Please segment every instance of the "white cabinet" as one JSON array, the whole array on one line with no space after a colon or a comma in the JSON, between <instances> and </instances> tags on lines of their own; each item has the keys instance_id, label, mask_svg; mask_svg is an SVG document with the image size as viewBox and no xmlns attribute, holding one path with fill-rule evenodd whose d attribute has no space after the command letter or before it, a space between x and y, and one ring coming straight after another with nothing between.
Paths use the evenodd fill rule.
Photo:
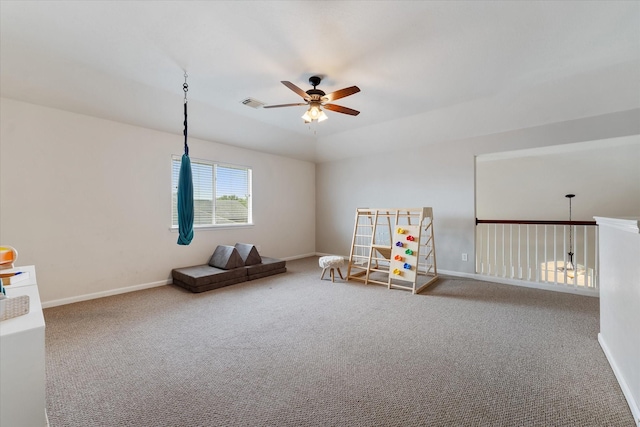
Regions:
<instances>
[{"instance_id":1,"label":"white cabinet","mask_svg":"<svg viewBox=\"0 0 640 427\"><path fill-rule=\"evenodd\" d=\"M30 299L30 309L28 314L5 320L0 322L0 427L32 427L47 426L45 391L45 323L37 286L35 266L18 267L29 272L28 284L20 282L20 286L10 286L6 288L8 298L27 294Z\"/></svg>"}]
</instances>

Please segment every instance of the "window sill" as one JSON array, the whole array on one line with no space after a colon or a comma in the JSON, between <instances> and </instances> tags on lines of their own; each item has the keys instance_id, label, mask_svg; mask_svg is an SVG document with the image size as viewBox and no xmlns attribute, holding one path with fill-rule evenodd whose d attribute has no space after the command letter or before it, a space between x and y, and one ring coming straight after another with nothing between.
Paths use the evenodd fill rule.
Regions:
<instances>
[{"instance_id":1,"label":"window sill","mask_svg":"<svg viewBox=\"0 0 640 427\"><path fill-rule=\"evenodd\" d=\"M226 224L216 225L198 226L194 226L194 232L199 231L217 230L224 229L252 228L254 226L253 222L248 224ZM179 232L179 227L175 227L171 226L169 231L177 233Z\"/></svg>"}]
</instances>

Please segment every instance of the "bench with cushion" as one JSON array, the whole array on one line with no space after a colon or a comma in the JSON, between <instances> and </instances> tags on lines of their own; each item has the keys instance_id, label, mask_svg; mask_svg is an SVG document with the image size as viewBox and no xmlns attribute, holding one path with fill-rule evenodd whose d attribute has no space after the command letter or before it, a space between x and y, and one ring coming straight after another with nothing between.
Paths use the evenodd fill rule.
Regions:
<instances>
[{"instance_id":1,"label":"bench with cushion","mask_svg":"<svg viewBox=\"0 0 640 427\"><path fill-rule=\"evenodd\" d=\"M219 245L216 249L207 264L175 269L172 270L173 283L193 292L202 292L272 275L286 272L286 261L260 256L254 245L238 243L234 246Z\"/></svg>"}]
</instances>

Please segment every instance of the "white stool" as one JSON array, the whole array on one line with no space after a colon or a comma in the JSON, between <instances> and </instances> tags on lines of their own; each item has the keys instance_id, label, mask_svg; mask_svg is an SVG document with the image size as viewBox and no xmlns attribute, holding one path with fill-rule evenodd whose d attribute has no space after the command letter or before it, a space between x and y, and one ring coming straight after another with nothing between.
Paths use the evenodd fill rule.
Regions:
<instances>
[{"instance_id":1,"label":"white stool","mask_svg":"<svg viewBox=\"0 0 640 427\"><path fill-rule=\"evenodd\" d=\"M330 269L330 274L332 282L334 282L334 269L337 269L341 279L345 280L344 279L339 268L344 266L344 258L340 256L324 256L319 258L319 266L323 269L321 279L322 280L327 269Z\"/></svg>"}]
</instances>

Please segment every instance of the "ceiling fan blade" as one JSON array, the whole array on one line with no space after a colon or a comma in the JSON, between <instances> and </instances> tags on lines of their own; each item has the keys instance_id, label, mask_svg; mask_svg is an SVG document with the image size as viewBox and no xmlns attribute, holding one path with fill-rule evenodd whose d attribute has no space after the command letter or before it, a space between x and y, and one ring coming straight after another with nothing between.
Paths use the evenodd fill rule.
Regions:
<instances>
[{"instance_id":1,"label":"ceiling fan blade","mask_svg":"<svg viewBox=\"0 0 640 427\"><path fill-rule=\"evenodd\" d=\"M345 114L356 116L360 113L359 111L345 107L333 104L325 104L323 107L329 110Z\"/></svg>"},{"instance_id":2,"label":"ceiling fan blade","mask_svg":"<svg viewBox=\"0 0 640 427\"><path fill-rule=\"evenodd\" d=\"M356 86L350 86L352 87L345 88L328 94L322 97L322 101L329 102L360 92L360 89Z\"/></svg>"},{"instance_id":3,"label":"ceiling fan blade","mask_svg":"<svg viewBox=\"0 0 640 427\"><path fill-rule=\"evenodd\" d=\"M304 91L303 90L292 83L288 81L281 81L282 85L283 84L303 98L303 99L308 100L310 99L310 96Z\"/></svg>"},{"instance_id":4,"label":"ceiling fan blade","mask_svg":"<svg viewBox=\"0 0 640 427\"><path fill-rule=\"evenodd\" d=\"M304 106L309 105L306 103L293 103L289 104L271 105L266 105L262 107L264 108L276 108L294 106Z\"/></svg>"}]
</instances>

